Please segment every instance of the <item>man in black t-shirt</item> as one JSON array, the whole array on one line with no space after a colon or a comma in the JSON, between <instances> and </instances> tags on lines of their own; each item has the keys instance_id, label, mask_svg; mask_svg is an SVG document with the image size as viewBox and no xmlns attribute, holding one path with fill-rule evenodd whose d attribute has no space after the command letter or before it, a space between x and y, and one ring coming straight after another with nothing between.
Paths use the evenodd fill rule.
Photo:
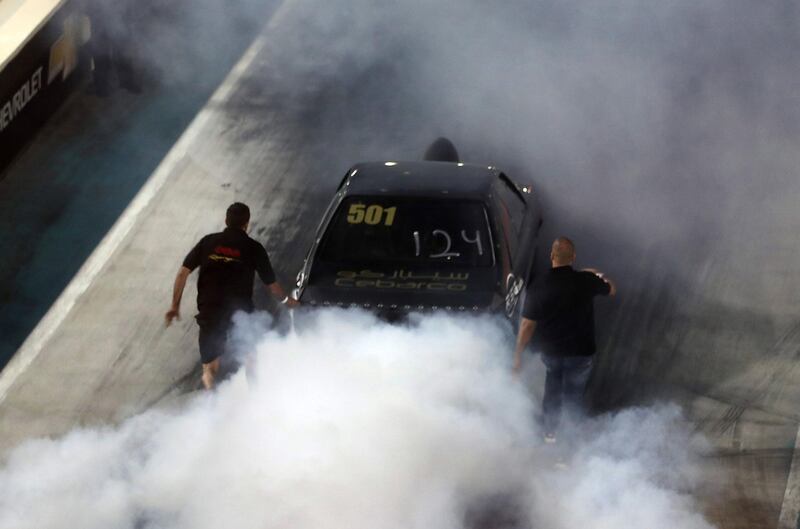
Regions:
<instances>
[{"instance_id":1,"label":"man in black t-shirt","mask_svg":"<svg viewBox=\"0 0 800 529\"><path fill-rule=\"evenodd\" d=\"M574 244L567 237L560 237L554 241L551 250L551 270L533 285L524 307L514 355L514 370L517 374L522 368L522 354L535 332L538 332L543 361L547 369L543 406L545 441L554 442L562 402L580 411L586 384L591 372L595 350L593 298L598 295L616 295L615 284L598 271L591 269L576 271L572 267L576 257Z\"/></svg>"},{"instance_id":2,"label":"man in black t-shirt","mask_svg":"<svg viewBox=\"0 0 800 529\"><path fill-rule=\"evenodd\" d=\"M250 210L244 203L234 203L226 210L226 228L223 232L210 234L203 237L187 255L174 281L172 306L165 316L167 327L179 315L180 303L187 278L194 269L199 267L197 302L198 312L196 319L199 326L199 347L203 368L202 381L206 389L212 389L218 369L220 356L224 353L227 335L233 313L239 310L250 312L254 309L252 296L254 277L256 272L272 295L291 308L299 303L286 295L282 287L277 283L266 249L246 233L249 226Z\"/></svg>"}]
</instances>

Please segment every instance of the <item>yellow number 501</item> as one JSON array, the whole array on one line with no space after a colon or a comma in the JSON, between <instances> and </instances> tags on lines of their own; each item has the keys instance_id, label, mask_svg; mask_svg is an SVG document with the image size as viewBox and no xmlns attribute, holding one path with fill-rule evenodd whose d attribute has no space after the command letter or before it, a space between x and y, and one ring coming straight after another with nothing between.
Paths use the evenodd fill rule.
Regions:
<instances>
[{"instance_id":1,"label":"yellow number 501","mask_svg":"<svg viewBox=\"0 0 800 529\"><path fill-rule=\"evenodd\" d=\"M377 225L383 221L384 225L389 226L393 225L397 207L384 208L379 205L373 205L367 206L363 204L352 204L349 208L347 218L348 223L353 224L358 224L365 223L369 225Z\"/></svg>"}]
</instances>

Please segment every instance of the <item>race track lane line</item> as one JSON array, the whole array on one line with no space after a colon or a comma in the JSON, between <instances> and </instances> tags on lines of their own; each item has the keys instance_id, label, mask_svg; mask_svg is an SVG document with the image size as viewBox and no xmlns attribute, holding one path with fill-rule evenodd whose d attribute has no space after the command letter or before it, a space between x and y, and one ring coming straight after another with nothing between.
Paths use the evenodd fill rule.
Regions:
<instances>
[{"instance_id":1,"label":"race track lane line","mask_svg":"<svg viewBox=\"0 0 800 529\"><path fill-rule=\"evenodd\" d=\"M10 389L18 378L33 362L76 304L79 298L87 291L107 262L137 223L138 218L158 193L174 170L191 151L192 145L214 113L207 103L189 126L142 188L89 257L72 280L0 373L0 405L5 400ZM277 7L259 35L236 64L220 87L212 95L208 102L225 100L230 94L266 42L265 33L278 22L291 0L286 0Z\"/></svg>"},{"instance_id":2,"label":"race track lane line","mask_svg":"<svg viewBox=\"0 0 800 529\"><path fill-rule=\"evenodd\" d=\"M798 431L793 452L792 462L778 525L778 529L800 529L800 425L798 425Z\"/></svg>"}]
</instances>

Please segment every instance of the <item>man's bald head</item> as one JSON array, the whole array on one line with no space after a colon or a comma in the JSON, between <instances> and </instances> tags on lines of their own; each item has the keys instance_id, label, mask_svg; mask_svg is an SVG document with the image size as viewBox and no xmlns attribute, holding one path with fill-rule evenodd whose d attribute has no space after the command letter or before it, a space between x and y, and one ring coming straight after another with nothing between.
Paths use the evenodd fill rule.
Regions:
<instances>
[{"instance_id":1,"label":"man's bald head","mask_svg":"<svg viewBox=\"0 0 800 529\"><path fill-rule=\"evenodd\" d=\"M553 267L564 266L573 264L576 256L574 243L568 237L558 237L553 243L551 249L551 262Z\"/></svg>"}]
</instances>

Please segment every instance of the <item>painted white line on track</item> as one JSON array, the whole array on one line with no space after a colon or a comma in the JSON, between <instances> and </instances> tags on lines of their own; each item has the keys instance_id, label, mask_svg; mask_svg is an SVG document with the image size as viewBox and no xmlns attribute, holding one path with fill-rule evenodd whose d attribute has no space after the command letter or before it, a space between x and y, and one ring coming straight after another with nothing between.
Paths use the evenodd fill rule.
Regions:
<instances>
[{"instance_id":1,"label":"painted white line on track","mask_svg":"<svg viewBox=\"0 0 800 529\"><path fill-rule=\"evenodd\" d=\"M137 223L140 215L157 195L174 170L191 151L192 146L214 114L213 106L207 103L202 109L125 210L48 311L0 373L0 405L4 401L15 381L33 362L82 296L93 283L106 264ZM278 22L291 0L286 0L277 7L259 35L236 64L222 84L212 95L209 102L226 100L266 42L265 33Z\"/></svg>"},{"instance_id":2,"label":"painted white line on track","mask_svg":"<svg viewBox=\"0 0 800 529\"><path fill-rule=\"evenodd\" d=\"M799 425L793 453L792 463L788 479L778 525L778 529L796 529L800 528L800 425Z\"/></svg>"}]
</instances>

